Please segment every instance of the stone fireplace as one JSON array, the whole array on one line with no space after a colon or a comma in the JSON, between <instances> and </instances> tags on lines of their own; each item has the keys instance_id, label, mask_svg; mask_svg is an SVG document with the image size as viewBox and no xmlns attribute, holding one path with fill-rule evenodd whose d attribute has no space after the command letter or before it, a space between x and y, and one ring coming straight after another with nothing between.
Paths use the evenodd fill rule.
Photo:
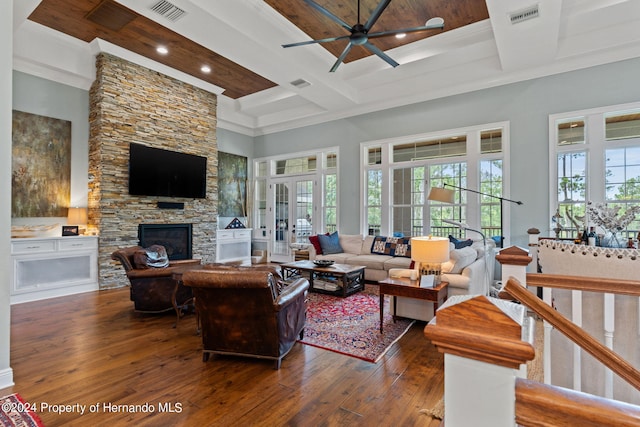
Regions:
<instances>
[{"instance_id":1,"label":"stone fireplace","mask_svg":"<svg viewBox=\"0 0 640 427\"><path fill-rule=\"evenodd\" d=\"M139 245L146 248L154 244L164 246L166 250L170 260L192 259L192 224L139 224L138 229Z\"/></svg>"},{"instance_id":2,"label":"stone fireplace","mask_svg":"<svg viewBox=\"0 0 640 427\"><path fill-rule=\"evenodd\" d=\"M99 247L98 260L100 289L129 285L128 280L120 264L111 259L111 253L117 249L139 245L138 224L187 224L191 226L192 252L190 257L213 263L215 259L215 237L217 226L217 176L218 156L216 136L216 118L217 98L215 94L106 53L99 53L96 58L96 78L90 90L89 181L88 207L90 224L99 231ZM128 194L128 174L129 146L134 143L207 157L207 171L206 198L201 199L136 196ZM178 204L181 208L162 208L167 205Z\"/></svg>"}]
</instances>

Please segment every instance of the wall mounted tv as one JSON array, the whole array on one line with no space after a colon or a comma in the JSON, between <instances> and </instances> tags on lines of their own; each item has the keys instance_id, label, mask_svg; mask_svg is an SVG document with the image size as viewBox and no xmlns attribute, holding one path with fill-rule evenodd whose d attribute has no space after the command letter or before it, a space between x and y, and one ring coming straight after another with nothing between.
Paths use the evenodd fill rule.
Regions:
<instances>
[{"instance_id":1,"label":"wall mounted tv","mask_svg":"<svg viewBox=\"0 0 640 427\"><path fill-rule=\"evenodd\" d=\"M206 157L149 147L141 144L130 143L129 172L129 194L134 195L191 198L206 198L206 173L207 161Z\"/></svg>"}]
</instances>

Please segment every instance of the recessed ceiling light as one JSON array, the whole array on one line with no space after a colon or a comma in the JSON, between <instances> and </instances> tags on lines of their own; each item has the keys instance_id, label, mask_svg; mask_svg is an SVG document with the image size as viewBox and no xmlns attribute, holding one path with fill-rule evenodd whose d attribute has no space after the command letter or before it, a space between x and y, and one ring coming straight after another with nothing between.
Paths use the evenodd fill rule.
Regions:
<instances>
[{"instance_id":1,"label":"recessed ceiling light","mask_svg":"<svg viewBox=\"0 0 640 427\"><path fill-rule=\"evenodd\" d=\"M406 37L406 33L399 33L395 35L396 38L401 39Z\"/></svg>"},{"instance_id":2,"label":"recessed ceiling light","mask_svg":"<svg viewBox=\"0 0 640 427\"><path fill-rule=\"evenodd\" d=\"M156 48L157 52L163 55L167 54L168 53L168 49L167 48L163 46L160 46Z\"/></svg>"},{"instance_id":3,"label":"recessed ceiling light","mask_svg":"<svg viewBox=\"0 0 640 427\"><path fill-rule=\"evenodd\" d=\"M211 72L211 68L209 66L205 65L204 64L201 68L201 71L204 73L209 73Z\"/></svg>"}]
</instances>

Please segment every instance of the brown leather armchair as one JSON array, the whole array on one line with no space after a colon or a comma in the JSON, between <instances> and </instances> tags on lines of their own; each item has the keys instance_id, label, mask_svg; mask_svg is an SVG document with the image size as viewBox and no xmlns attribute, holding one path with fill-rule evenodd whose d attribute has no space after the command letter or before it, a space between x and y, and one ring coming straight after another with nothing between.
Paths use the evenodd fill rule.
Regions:
<instances>
[{"instance_id":1,"label":"brown leather armchair","mask_svg":"<svg viewBox=\"0 0 640 427\"><path fill-rule=\"evenodd\" d=\"M287 285L280 287L273 273L265 269L250 268L224 269L209 268L186 271L183 276L184 285L193 289L197 313L201 321L203 348L203 361L207 361L211 353L215 354L238 355L275 360L275 369L279 369L282 359L292 348L298 337L302 338L306 319L306 293L310 284L307 279L299 279Z\"/></svg>"},{"instance_id":2,"label":"brown leather armchair","mask_svg":"<svg viewBox=\"0 0 640 427\"><path fill-rule=\"evenodd\" d=\"M192 298L191 289L185 287L174 278L174 273L183 272L189 269L198 268L201 264L201 260L182 260L170 261L169 266L160 268L137 268L134 258L135 254L143 249L140 245L117 250L112 253L111 258L121 263L130 282L130 298L134 303L135 311L146 313L158 313L176 309L176 311Z\"/></svg>"}]
</instances>

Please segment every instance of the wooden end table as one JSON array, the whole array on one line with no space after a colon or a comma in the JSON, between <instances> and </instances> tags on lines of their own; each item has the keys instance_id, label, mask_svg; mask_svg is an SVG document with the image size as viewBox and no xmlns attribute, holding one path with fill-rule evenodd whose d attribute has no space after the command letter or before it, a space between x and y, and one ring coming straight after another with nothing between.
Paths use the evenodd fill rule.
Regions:
<instances>
[{"instance_id":1,"label":"wooden end table","mask_svg":"<svg viewBox=\"0 0 640 427\"><path fill-rule=\"evenodd\" d=\"M448 282L443 281L439 284L432 287L420 287L420 280L411 280L407 278L388 278L379 282L380 308L380 332L383 333L384 301L384 295L404 297L426 300L434 303L434 314L440 304L446 302L448 290ZM393 304L394 322L396 318L396 300L394 297Z\"/></svg>"}]
</instances>

